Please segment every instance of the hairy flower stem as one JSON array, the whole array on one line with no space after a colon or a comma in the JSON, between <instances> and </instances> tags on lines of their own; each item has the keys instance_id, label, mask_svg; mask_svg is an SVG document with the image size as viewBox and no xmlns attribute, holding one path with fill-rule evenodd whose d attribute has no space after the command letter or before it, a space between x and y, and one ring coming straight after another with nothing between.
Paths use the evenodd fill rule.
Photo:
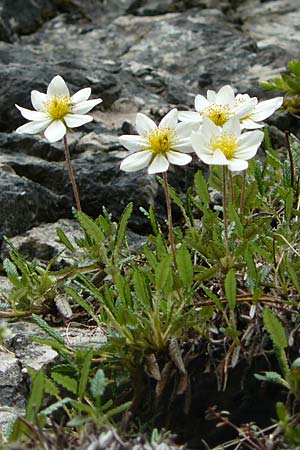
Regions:
<instances>
[{"instance_id":1,"label":"hairy flower stem","mask_svg":"<svg viewBox=\"0 0 300 450\"><path fill-rule=\"evenodd\" d=\"M63 137L66 160L69 174L69 175L73 190L77 210L81 212L81 206L80 202L79 195L75 178L71 162L70 154L66 135Z\"/></svg>"},{"instance_id":2,"label":"hairy flower stem","mask_svg":"<svg viewBox=\"0 0 300 450\"><path fill-rule=\"evenodd\" d=\"M245 203L246 184L246 170L244 170L242 176L242 187L240 201L240 214L242 214L244 213Z\"/></svg>"},{"instance_id":3,"label":"hairy flower stem","mask_svg":"<svg viewBox=\"0 0 300 450\"><path fill-rule=\"evenodd\" d=\"M176 250L174 240L173 227L172 216L171 203L168 184L167 173L168 172L163 172L164 189L165 193L168 220L169 234L169 240L173 257L173 262L175 271L177 271L176 252Z\"/></svg>"},{"instance_id":4,"label":"hairy flower stem","mask_svg":"<svg viewBox=\"0 0 300 450\"><path fill-rule=\"evenodd\" d=\"M235 201L235 193L233 180L233 176L231 170L229 173L230 188L231 200L231 202L233 207L234 207Z\"/></svg>"},{"instance_id":5,"label":"hairy flower stem","mask_svg":"<svg viewBox=\"0 0 300 450\"><path fill-rule=\"evenodd\" d=\"M228 225L227 204L227 166L223 166L222 177L223 198L223 214L224 228L224 232L226 251L226 256L227 266L229 261L230 255L229 241L228 234Z\"/></svg>"},{"instance_id":6,"label":"hairy flower stem","mask_svg":"<svg viewBox=\"0 0 300 450\"><path fill-rule=\"evenodd\" d=\"M287 147L290 163L291 186L293 190L295 186L295 173L294 160L291 148L290 141L290 133L289 131L285 131L285 135L286 139Z\"/></svg>"}]
</instances>

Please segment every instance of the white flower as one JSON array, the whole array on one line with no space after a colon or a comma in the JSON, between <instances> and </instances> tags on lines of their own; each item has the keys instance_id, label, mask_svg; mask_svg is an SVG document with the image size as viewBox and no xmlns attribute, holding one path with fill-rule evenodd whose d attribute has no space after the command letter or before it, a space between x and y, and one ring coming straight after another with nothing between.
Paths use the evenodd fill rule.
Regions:
<instances>
[{"instance_id":1,"label":"white flower","mask_svg":"<svg viewBox=\"0 0 300 450\"><path fill-rule=\"evenodd\" d=\"M239 121L237 117L233 117L227 121L223 128L217 127L208 117L203 117L203 125L198 132L193 132L191 138L192 145L198 157L205 163L211 165L227 165L230 171L239 171L247 169L248 165L248 160L254 157L264 137L264 133L258 130L241 133L241 129Z\"/></svg>"},{"instance_id":2,"label":"white flower","mask_svg":"<svg viewBox=\"0 0 300 450\"><path fill-rule=\"evenodd\" d=\"M235 102L235 97L234 92L231 86L227 85L221 88L217 93L211 90L207 90L207 98L201 95L197 95L195 98L195 111L179 111L179 120L188 122L192 122L195 124L201 125L204 117L208 117L216 126L222 126L234 115L233 110Z\"/></svg>"},{"instance_id":3,"label":"white flower","mask_svg":"<svg viewBox=\"0 0 300 450\"><path fill-rule=\"evenodd\" d=\"M177 109L173 109L160 121L158 128L152 120L142 113L138 113L136 119L136 128L139 135L124 135L119 138L121 144L128 149L136 152L125 158L121 164L120 169L129 172L133 172L148 167L148 173L153 174L167 171L170 163L177 165L186 165L192 160L191 156L186 154L193 151L190 141L191 127L183 123L178 123L178 113Z\"/></svg>"},{"instance_id":4,"label":"white flower","mask_svg":"<svg viewBox=\"0 0 300 450\"><path fill-rule=\"evenodd\" d=\"M238 94L235 99L235 107L233 111L237 116L239 118L242 128L253 129L261 128L265 125L257 122L260 122L271 116L278 108L280 108L283 102L283 97L278 97L260 102L259 103L256 97L251 97L247 94Z\"/></svg>"},{"instance_id":5,"label":"white flower","mask_svg":"<svg viewBox=\"0 0 300 450\"><path fill-rule=\"evenodd\" d=\"M44 134L48 141L55 142L63 138L66 133L68 128L75 128L80 126L93 120L92 116L86 115L93 107L102 102L100 98L98 99L88 100L91 93L91 88L85 88L70 96L69 90L65 82L61 76L57 75L51 81L47 90L47 94L34 90L31 93L31 101L35 111L31 110L15 105L19 110L24 118L31 122L19 127L15 132L20 133L35 134L44 131Z\"/></svg>"},{"instance_id":6,"label":"white flower","mask_svg":"<svg viewBox=\"0 0 300 450\"><path fill-rule=\"evenodd\" d=\"M265 125L256 122L261 122L271 115L282 105L283 97L279 97L261 102L255 97L251 97L247 94L238 94L235 96L232 86L225 85L218 92L207 90L207 98L201 95L195 97L195 111L179 111L179 119L184 122L189 122L194 123L196 129L203 123L203 118L207 117L217 126L224 126L232 117L236 116L240 121L242 128L253 129L260 128Z\"/></svg>"}]
</instances>

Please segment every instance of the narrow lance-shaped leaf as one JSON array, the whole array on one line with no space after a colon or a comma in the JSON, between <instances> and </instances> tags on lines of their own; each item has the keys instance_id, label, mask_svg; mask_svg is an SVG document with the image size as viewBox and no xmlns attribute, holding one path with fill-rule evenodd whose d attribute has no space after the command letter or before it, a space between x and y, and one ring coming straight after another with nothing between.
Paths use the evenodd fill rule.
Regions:
<instances>
[{"instance_id":1,"label":"narrow lance-shaped leaf","mask_svg":"<svg viewBox=\"0 0 300 450\"><path fill-rule=\"evenodd\" d=\"M176 260L178 269L179 276L181 280L185 286L189 287L192 285L194 272L193 271L193 265L192 263L190 254L186 246L186 245L183 244L177 252L176 256Z\"/></svg>"},{"instance_id":2,"label":"narrow lance-shaped leaf","mask_svg":"<svg viewBox=\"0 0 300 450\"><path fill-rule=\"evenodd\" d=\"M71 253L75 253L75 249L66 235L61 228L57 228L56 231L58 237L61 242Z\"/></svg>"},{"instance_id":3,"label":"narrow lance-shaped leaf","mask_svg":"<svg viewBox=\"0 0 300 450\"><path fill-rule=\"evenodd\" d=\"M288 343L286 335L285 330L280 321L269 309L267 309L263 311L263 319L265 327L267 330L273 342L274 346L275 346L279 349L283 350L284 349L288 346Z\"/></svg>"},{"instance_id":4,"label":"narrow lance-shaped leaf","mask_svg":"<svg viewBox=\"0 0 300 450\"><path fill-rule=\"evenodd\" d=\"M135 293L139 301L147 308L152 307L151 296L151 294L148 283L147 284L146 276L137 270L135 270L133 274L133 284Z\"/></svg>"},{"instance_id":5,"label":"narrow lance-shaped leaf","mask_svg":"<svg viewBox=\"0 0 300 450\"><path fill-rule=\"evenodd\" d=\"M98 369L92 381L91 382L91 386L90 390L92 395L95 400L103 395L104 392L106 387L106 381L104 372L102 369Z\"/></svg>"},{"instance_id":6,"label":"narrow lance-shaped leaf","mask_svg":"<svg viewBox=\"0 0 300 450\"><path fill-rule=\"evenodd\" d=\"M41 406L44 392L44 374L42 370L39 370L34 376L32 382L31 389L31 393L27 404L26 413L26 419L29 421L35 422L35 418Z\"/></svg>"},{"instance_id":7,"label":"narrow lance-shaped leaf","mask_svg":"<svg viewBox=\"0 0 300 450\"><path fill-rule=\"evenodd\" d=\"M198 196L202 202L207 206L210 202L210 197L209 192L207 186L207 182L201 171L198 171L195 175L194 180L195 190Z\"/></svg>"},{"instance_id":8,"label":"narrow lance-shaped leaf","mask_svg":"<svg viewBox=\"0 0 300 450\"><path fill-rule=\"evenodd\" d=\"M76 211L76 216L78 221L83 229L86 233L94 242L99 243L103 242L105 240L105 236L102 230L88 215L81 211Z\"/></svg>"},{"instance_id":9,"label":"narrow lance-shaped leaf","mask_svg":"<svg viewBox=\"0 0 300 450\"><path fill-rule=\"evenodd\" d=\"M51 377L56 383L57 383L62 386L68 391L76 395L77 395L77 392L78 384L76 380L66 375L63 375L57 372L53 371L52 370Z\"/></svg>"},{"instance_id":10,"label":"narrow lance-shaped leaf","mask_svg":"<svg viewBox=\"0 0 300 450\"><path fill-rule=\"evenodd\" d=\"M119 250L124 240L128 222L133 210L133 204L132 202L127 205L122 214L117 228L115 240L115 252L116 254Z\"/></svg>"},{"instance_id":11,"label":"narrow lance-shaped leaf","mask_svg":"<svg viewBox=\"0 0 300 450\"><path fill-rule=\"evenodd\" d=\"M236 294L237 290L236 283L236 278L235 273L233 269L231 269L227 274L225 280L225 291L226 299L228 303L230 310L233 311L235 307L236 303Z\"/></svg>"},{"instance_id":12,"label":"narrow lance-shaped leaf","mask_svg":"<svg viewBox=\"0 0 300 450\"><path fill-rule=\"evenodd\" d=\"M78 395L81 399L84 396L86 388L88 381L90 368L93 355L93 351L91 348L86 355L84 361L81 371L79 383L78 391Z\"/></svg>"},{"instance_id":13,"label":"narrow lance-shaped leaf","mask_svg":"<svg viewBox=\"0 0 300 450\"><path fill-rule=\"evenodd\" d=\"M45 321L40 317L34 314L32 316L33 319L41 329L42 329L51 337L61 344L65 344L65 342L63 338L58 332L48 325L46 321Z\"/></svg>"},{"instance_id":14,"label":"narrow lance-shaped leaf","mask_svg":"<svg viewBox=\"0 0 300 450\"><path fill-rule=\"evenodd\" d=\"M172 255L169 254L162 258L162 259L156 268L155 273L156 288L160 291L162 291L166 284L168 280L169 274L171 270Z\"/></svg>"}]
</instances>

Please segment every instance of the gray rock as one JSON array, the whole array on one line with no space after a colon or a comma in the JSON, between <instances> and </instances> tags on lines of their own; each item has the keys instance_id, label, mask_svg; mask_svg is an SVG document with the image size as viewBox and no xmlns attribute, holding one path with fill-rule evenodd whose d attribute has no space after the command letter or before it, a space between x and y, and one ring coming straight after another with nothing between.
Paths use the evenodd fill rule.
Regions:
<instances>
[{"instance_id":1,"label":"gray rock","mask_svg":"<svg viewBox=\"0 0 300 450\"><path fill-rule=\"evenodd\" d=\"M62 143L50 144L36 136L20 136L11 132L24 121L15 107L14 102L30 108L30 90L35 89L45 91L51 78L59 72L66 80L72 93L83 87L91 86L93 97L101 96L105 101L92 112L95 120L69 136L72 159L84 211L96 217L105 205L117 219L125 205L131 200L135 202L134 229L142 233L146 231L147 223L139 211L139 205L148 208L149 204L155 204L161 216L165 215L162 191L153 177L145 176L145 171L129 174L121 173L118 166L127 153L118 143L118 135L133 132L136 113L142 111L157 121L172 107L176 106L180 109L193 108L194 94L205 93L208 88L218 89L229 82L238 91L265 98L272 95L261 90L258 83L277 74L290 58L299 56L297 32L297 0L279 1L262 1L170 0L163 2L152 0L91 0L83 1L25 0L29 12L36 7L36 14L32 14L33 25L26 25L23 35L12 43L0 42L0 116L1 186L9 179L9 189L1 189L5 210L0 218L0 231L13 235L27 230L37 223L54 221L61 217L70 218L74 201L65 163ZM189 185L199 162L195 160L195 165L184 169L170 170L170 181L180 193ZM8 0L3 0L0 25L9 28L15 37L19 32L21 21L28 19L17 14L13 26L8 19L11 10ZM275 114L269 122L276 127L296 129L297 125L290 116ZM25 202L17 202L21 190L28 193ZM296 32L287 33L287 27ZM5 169L13 173L4 175Z\"/></svg>"},{"instance_id":2,"label":"gray rock","mask_svg":"<svg viewBox=\"0 0 300 450\"><path fill-rule=\"evenodd\" d=\"M59 196L49 190L25 177L21 177L5 171L0 171L0 185L5 186L5 189L1 189L0 194L1 209L0 214L0 235L12 236L24 231L39 223L46 221L53 221L59 219L59 211L63 200L63 196Z\"/></svg>"}]
</instances>

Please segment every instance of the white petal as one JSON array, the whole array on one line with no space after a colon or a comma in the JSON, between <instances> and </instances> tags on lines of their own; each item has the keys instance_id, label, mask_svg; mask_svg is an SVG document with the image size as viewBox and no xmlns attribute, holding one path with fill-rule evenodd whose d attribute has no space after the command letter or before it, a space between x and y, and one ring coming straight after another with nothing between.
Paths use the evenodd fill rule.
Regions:
<instances>
[{"instance_id":1,"label":"white petal","mask_svg":"<svg viewBox=\"0 0 300 450\"><path fill-rule=\"evenodd\" d=\"M179 110L178 115L179 120L185 122L185 121L190 122L192 121L201 124L199 123L203 120L202 119L199 113L194 111L180 111Z\"/></svg>"},{"instance_id":2,"label":"white petal","mask_svg":"<svg viewBox=\"0 0 300 450\"><path fill-rule=\"evenodd\" d=\"M260 124L255 122L249 118L245 119L244 118L241 122L241 128L244 129L254 129L263 128L264 126L264 124Z\"/></svg>"},{"instance_id":3,"label":"white petal","mask_svg":"<svg viewBox=\"0 0 300 450\"><path fill-rule=\"evenodd\" d=\"M209 141L208 139L204 140L204 135L200 133L195 133L193 132L191 136L191 143L194 150L199 157L202 157L199 155L203 154L210 155L213 153L209 147Z\"/></svg>"},{"instance_id":4,"label":"white petal","mask_svg":"<svg viewBox=\"0 0 300 450\"><path fill-rule=\"evenodd\" d=\"M136 119L136 129L138 133L138 134L143 135L157 128L157 127L153 120L149 118L145 115L141 113L138 113Z\"/></svg>"},{"instance_id":5,"label":"white petal","mask_svg":"<svg viewBox=\"0 0 300 450\"><path fill-rule=\"evenodd\" d=\"M166 155L170 163L181 166L184 165L185 165L191 162L192 158L191 156L183 153L173 151L169 151Z\"/></svg>"},{"instance_id":6,"label":"white petal","mask_svg":"<svg viewBox=\"0 0 300 450\"><path fill-rule=\"evenodd\" d=\"M67 114L64 118L64 120L66 124L69 128L75 128L83 125L93 120L93 117L88 115L72 114Z\"/></svg>"},{"instance_id":7,"label":"white petal","mask_svg":"<svg viewBox=\"0 0 300 450\"><path fill-rule=\"evenodd\" d=\"M17 128L16 132L20 134L24 134L22 133L29 134L36 134L46 129L49 124L51 123L51 119L49 119L45 121L36 121L27 123Z\"/></svg>"},{"instance_id":8,"label":"white petal","mask_svg":"<svg viewBox=\"0 0 300 450\"><path fill-rule=\"evenodd\" d=\"M213 155L212 161L214 161L210 164L221 165L227 165L228 163L228 161L226 157L221 150L218 149L214 151L212 157Z\"/></svg>"},{"instance_id":9,"label":"white petal","mask_svg":"<svg viewBox=\"0 0 300 450\"><path fill-rule=\"evenodd\" d=\"M71 113L76 114L85 114L90 111L93 107L101 103L102 101L102 99L95 99L91 100L83 101L72 106Z\"/></svg>"},{"instance_id":10,"label":"white petal","mask_svg":"<svg viewBox=\"0 0 300 450\"><path fill-rule=\"evenodd\" d=\"M208 155L208 154L197 154L202 161L207 164L212 165L226 165L229 163L228 162L225 156L221 151L217 150L213 153Z\"/></svg>"},{"instance_id":11,"label":"white petal","mask_svg":"<svg viewBox=\"0 0 300 450\"><path fill-rule=\"evenodd\" d=\"M178 122L178 112L176 108L174 108L165 115L161 121L160 120L159 127L160 129L165 128L176 128L176 126Z\"/></svg>"},{"instance_id":12,"label":"white petal","mask_svg":"<svg viewBox=\"0 0 300 450\"><path fill-rule=\"evenodd\" d=\"M176 129L176 135L178 139L182 139L189 138L191 135L192 131L197 131L199 128L199 124L194 122L181 122L177 124Z\"/></svg>"},{"instance_id":13,"label":"white petal","mask_svg":"<svg viewBox=\"0 0 300 450\"><path fill-rule=\"evenodd\" d=\"M247 101L249 102L244 102L242 103L238 106L233 109L234 114L236 114L239 119L240 119L249 115L254 112L255 106L257 102L253 101Z\"/></svg>"},{"instance_id":14,"label":"white petal","mask_svg":"<svg viewBox=\"0 0 300 450\"><path fill-rule=\"evenodd\" d=\"M137 171L144 168L148 166L154 154L150 151L140 151L129 156L124 159L121 164L120 169L127 172L132 172Z\"/></svg>"},{"instance_id":15,"label":"white petal","mask_svg":"<svg viewBox=\"0 0 300 450\"><path fill-rule=\"evenodd\" d=\"M193 152L193 148L191 143L191 139L189 136L189 138L177 140L175 144L172 145L172 150L177 150L182 152L187 153Z\"/></svg>"},{"instance_id":16,"label":"white petal","mask_svg":"<svg viewBox=\"0 0 300 450\"><path fill-rule=\"evenodd\" d=\"M232 117L226 122L223 128L224 131L228 133L232 134L238 137L241 133L241 129L239 119L236 117Z\"/></svg>"},{"instance_id":17,"label":"white petal","mask_svg":"<svg viewBox=\"0 0 300 450\"><path fill-rule=\"evenodd\" d=\"M207 99L209 103L214 103L216 98L216 94L217 95L215 91L211 90L208 90L207 93Z\"/></svg>"},{"instance_id":18,"label":"white petal","mask_svg":"<svg viewBox=\"0 0 300 450\"><path fill-rule=\"evenodd\" d=\"M123 146L129 150L135 151L139 151L146 147L147 143L146 142L141 136L137 135L123 135L119 137L119 141Z\"/></svg>"},{"instance_id":19,"label":"white petal","mask_svg":"<svg viewBox=\"0 0 300 450\"><path fill-rule=\"evenodd\" d=\"M70 99L72 103L79 103L88 100L91 94L91 88L84 88L75 93Z\"/></svg>"},{"instance_id":20,"label":"white petal","mask_svg":"<svg viewBox=\"0 0 300 450\"><path fill-rule=\"evenodd\" d=\"M162 155L156 155L153 160L148 169L148 173L151 174L163 172L167 171L169 167L169 163L167 159Z\"/></svg>"},{"instance_id":21,"label":"white petal","mask_svg":"<svg viewBox=\"0 0 300 450\"><path fill-rule=\"evenodd\" d=\"M45 102L47 101L47 95L36 90L33 90L31 93L31 101L33 106L35 110L40 111L44 110L45 106Z\"/></svg>"},{"instance_id":22,"label":"white petal","mask_svg":"<svg viewBox=\"0 0 300 450\"><path fill-rule=\"evenodd\" d=\"M237 159L233 159L229 161L228 162L228 167L230 171L240 171L244 170L248 168L248 162L244 160Z\"/></svg>"},{"instance_id":23,"label":"white petal","mask_svg":"<svg viewBox=\"0 0 300 450\"><path fill-rule=\"evenodd\" d=\"M207 116L204 116L203 119L202 133L205 134L209 135L211 137L215 137L220 135L221 133L221 132L218 126L213 123Z\"/></svg>"},{"instance_id":24,"label":"white petal","mask_svg":"<svg viewBox=\"0 0 300 450\"><path fill-rule=\"evenodd\" d=\"M67 86L65 82L61 76L57 75L51 81L48 87L47 92L47 96L51 98L51 97L58 96L69 96L69 91Z\"/></svg>"},{"instance_id":25,"label":"white petal","mask_svg":"<svg viewBox=\"0 0 300 450\"><path fill-rule=\"evenodd\" d=\"M239 146L234 155L237 158L247 160L251 158L256 154L257 150L261 143L263 139L264 135L264 133L258 130L254 131L248 132L242 134L239 139Z\"/></svg>"},{"instance_id":26,"label":"white petal","mask_svg":"<svg viewBox=\"0 0 300 450\"><path fill-rule=\"evenodd\" d=\"M200 112L204 110L204 109L210 105L209 101L203 96L201 95L197 95L195 98L195 107L196 111Z\"/></svg>"},{"instance_id":27,"label":"white petal","mask_svg":"<svg viewBox=\"0 0 300 450\"><path fill-rule=\"evenodd\" d=\"M221 105L227 104L231 105L234 103L235 97L234 92L231 86L229 85L225 85L219 90L216 96L215 101L216 104Z\"/></svg>"},{"instance_id":28,"label":"white petal","mask_svg":"<svg viewBox=\"0 0 300 450\"><path fill-rule=\"evenodd\" d=\"M15 105L25 119L33 121L41 121L46 120L50 117L46 113L38 111L34 111L21 107L16 104L17 105Z\"/></svg>"},{"instance_id":29,"label":"white petal","mask_svg":"<svg viewBox=\"0 0 300 450\"><path fill-rule=\"evenodd\" d=\"M66 133L66 128L62 121L58 120L54 120L46 129L44 134L47 140L52 143L58 141L62 139Z\"/></svg>"},{"instance_id":30,"label":"white petal","mask_svg":"<svg viewBox=\"0 0 300 450\"><path fill-rule=\"evenodd\" d=\"M283 101L283 97L277 97L272 99L260 102L255 108L255 110L251 117L254 121L260 121L264 120L271 115L281 106Z\"/></svg>"}]
</instances>

